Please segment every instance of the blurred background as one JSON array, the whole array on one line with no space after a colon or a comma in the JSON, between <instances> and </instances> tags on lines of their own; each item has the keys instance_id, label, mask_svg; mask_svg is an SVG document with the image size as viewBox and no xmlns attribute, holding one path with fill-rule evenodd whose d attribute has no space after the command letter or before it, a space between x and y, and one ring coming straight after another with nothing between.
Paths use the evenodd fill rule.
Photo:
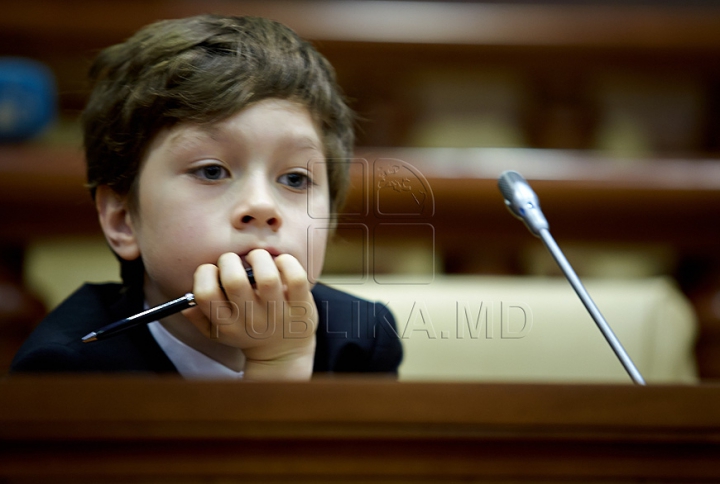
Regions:
<instances>
[{"instance_id":1,"label":"blurred background","mask_svg":"<svg viewBox=\"0 0 720 484\"><path fill-rule=\"evenodd\" d=\"M616 278L673 277L693 304L701 326L696 353L701 378L720 378L720 9L716 2L662 1L451 2L433 1L246 1L152 0L115 2L28 0L4 3L0 26L0 369L5 369L20 343L43 315L84 281L119 280L117 264L104 243L85 183L78 117L87 98L86 70L101 48L123 40L152 21L204 13L263 15L284 22L317 47L335 65L339 82L359 117L353 190L326 263L327 280L368 276L456 274L559 275L541 243L506 211L495 181L503 169L520 170L537 191L554 235L581 277ZM390 173L400 181L394 185L378 177Z\"/></svg>"}]
</instances>

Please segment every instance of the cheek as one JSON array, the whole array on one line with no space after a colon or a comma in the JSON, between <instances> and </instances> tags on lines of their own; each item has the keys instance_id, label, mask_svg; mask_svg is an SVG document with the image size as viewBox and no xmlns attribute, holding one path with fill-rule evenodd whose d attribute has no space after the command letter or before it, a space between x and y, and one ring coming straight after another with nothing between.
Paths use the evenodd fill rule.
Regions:
<instances>
[{"instance_id":1,"label":"cheek","mask_svg":"<svg viewBox=\"0 0 720 484\"><path fill-rule=\"evenodd\" d=\"M183 268L182 263L186 261L192 262L193 255L202 244L203 235L208 234L207 225L209 221L207 216L200 216L198 204L187 203L182 197L177 196L179 191L165 193L157 190L151 193L143 193L139 200L139 206L141 213L139 220L139 239L140 247L148 272L174 272L171 267L176 266L178 270Z\"/></svg>"},{"instance_id":2,"label":"cheek","mask_svg":"<svg viewBox=\"0 0 720 484\"><path fill-rule=\"evenodd\" d=\"M308 262L308 276L311 281L315 281L320 277L323 268L328 234L330 230L325 227L313 229L314 233L312 237L308 237L310 244L308 248L308 256L310 259Z\"/></svg>"},{"instance_id":3,"label":"cheek","mask_svg":"<svg viewBox=\"0 0 720 484\"><path fill-rule=\"evenodd\" d=\"M197 200L185 186L181 184L166 183L165 185L161 185L141 191L141 196L139 200L139 204L142 214L141 222L147 230L156 232L161 235L169 237L176 235L182 235L186 237L190 237L202 230L203 223L207 218L207 210L203 210L204 205L201 200ZM178 239L169 239L164 242L168 245L178 242Z\"/></svg>"},{"instance_id":4,"label":"cheek","mask_svg":"<svg viewBox=\"0 0 720 484\"><path fill-rule=\"evenodd\" d=\"M306 271L308 280L311 284L311 288L316 283L321 276L324 264L327 239L329 230L325 224L312 223L306 226L303 235L304 247L298 249L297 258Z\"/></svg>"},{"instance_id":5,"label":"cheek","mask_svg":"<svg viewBox=\"0 0 720 484\"><path fill-rule=\"evenodd\" d=\"M305 252L307 260L304 264L308 273L309 281L315 281L320 277L323 268L327 243L330 232L329 201L328 197L323 195L316 197L310 202L313 204L312 217L309 213L306 218L307 222L304 228L305 233L304 237L307 242Z\"/></svg>"}]
</instances>

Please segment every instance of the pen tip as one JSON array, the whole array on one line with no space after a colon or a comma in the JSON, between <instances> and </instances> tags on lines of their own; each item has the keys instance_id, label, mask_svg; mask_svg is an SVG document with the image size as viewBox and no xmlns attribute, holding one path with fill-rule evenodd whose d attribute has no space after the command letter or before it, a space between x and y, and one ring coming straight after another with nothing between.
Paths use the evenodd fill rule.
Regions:
<instances>
[{"instance_id":1,"label":"pen tip","mask_svg":"<svg viewBox=\"0 0 720 484\"><path fill-rule=\"evenodd\" d=\"M95 332L91 332L82 338L82 342L84 343L96 341L97 340L97 336Z\"/></svg>"}]
</instances>

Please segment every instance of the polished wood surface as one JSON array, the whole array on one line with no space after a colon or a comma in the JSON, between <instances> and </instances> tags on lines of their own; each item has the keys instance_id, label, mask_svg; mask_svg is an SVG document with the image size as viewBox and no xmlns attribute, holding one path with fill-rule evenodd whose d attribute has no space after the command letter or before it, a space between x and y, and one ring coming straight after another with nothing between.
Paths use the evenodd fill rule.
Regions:
<instances>
[{"instance_id":1,"label":"polished wood surface","mask_svg":"<svg viewBox=\"0 0 720 484\"><path fill-rule=\"evenodd\" d=\"M707 152L717 150L717 102L714 96L720 71L720 8L706 2L627 5L622 2L542 2L462 1L458 2L276 1L271 2L234 0L195 1L131 0L120 2L30 0L5 3L0 21L0 55L25 56L46 63L56 75L61 113L67 117L76 117L84 105L89 91L85 73L98 50L128 38L139 28L154 21L211 12L238 15L260 15L279 20L313 42L336 68L340 83L364 121L358 134L361 145L408 146L408 132L422 114L418 100L407 96L425 72L471 74L479 69L508 70L527 82L533 101L525 100L523 110L529 113L528 140L533 147L590 148L586 134L576 133L577 125L564 126L563 143L543 132L553 121L549 113L577 102L596 88L593 81L601 72L626 72L657 79L691 78L706 95L700 115L697 145L681 148ZM583 119L593 119L595 115L587 106L573 105Z\"/></svg>"},{"instance_id":2,"label":"polished wood surface","mask_svg":"<svg viewBox=\"0 0 720 484\"><path fill-rule=\"evenodd\" d=\"M363 197L368 198L360 216L345 215L342 221L363 223L369 226L394 220L428 222L435 226L440 248L473 250L475 246L466 244L468 234L477 234L480 245L495 237L528 241L525 228L507 212L497 185L497 176L505 169L515 169L524 174L538 194L554 234L565 240L664 243L690 248L711 249L720 241L720 225L709 222L720 215L720 164L712 160L667 160L659 159L613 160L576 152L555 150L492 149L416 149L360 147L356 153L357 159L367 165L365 173L354 177L348 208L359 207ZM0 148L0 199L4 220L0 227L0 236L7 240L29 240L36 236L68 234L100 234L95 208L85 187L83 156L78 148L18 146ZM427 182L434 209L415 216L384 216L373 203L377 198L373 170L376 162L389 159L405 162L409 168L408 174L418 174Z\"/></svg>"},{"instance_id":3,"label":"polished wood surface","mask_svg":"<svg viewBox=\"0 0 720 484\"><path fill-rule=\"evenodd\" d=\"M720 216L720 164L714 160L630 159L612 159L588 153L559 150L508 149L358 148L357 156L367 161L371 168L387 160L399 160L408 164L408 173L413 173L408 183L416 183L423 177L434 197L434 214L427 210L416 219L434 224L440 247L453 250L473 250L493 238L530 241L526 228L507 211L497 185L497 178L505 170L517 170L525 176L536 192L554 235L561 241L626 242L664 243L682 247L715 248L720 237L720 225L708 222ZM397 217L385 217L372 205L365 223L384 222ZM352 195L357 200L359 193L357 181ZM468 235L477 237L472 245L468 243ZM374 199L377 200L378 187L373 185Z\"/></svg>"},{"instance_id":4,"label":"polished wood surface","mask_svg":"<svg viewBox=\"0 0 720 484\"><path fill-rule=\"evenodd\" d=\"M160 0L127 0L121 3L99 4L90 0L67 0L63 2L48 0L30 0L8 4L0 21L0 27L8 34L32 32L42 36L62 36L66 38L122 38L143 25L161 18L174 18L209 12L222 12L226 14L267 16L289 25L306 38L320 40L497 45L564 45L642 47L683 47L720 48L720 34L717 29L720 9L709 5L687 5L680 2L648 5L604 5L600 2L567 2L563 5L546 2L525 3L513 2L453 2L431 1L418 3L349 1L333 2L312 0L294 1L225 0L168 2Z\"/></svg>"},{"instance_id":5,"label":"polished wood surface","mask_svg":"<svg viewBox=\"0 0 720 484\"><path fill-rule=\"evenodd\" d=\"M308 383L262 383L215 381L189 381L157 377L12 377L0 382L0 480L67 479L77 482L112 480L182 479L195 482L217 479L244 479L298 481L376 479L391 482L488 479L665 480L677 482L720 478L720 386L673 386L416 383L360 378L321 379Z\"/></svg>"}]
</instances>

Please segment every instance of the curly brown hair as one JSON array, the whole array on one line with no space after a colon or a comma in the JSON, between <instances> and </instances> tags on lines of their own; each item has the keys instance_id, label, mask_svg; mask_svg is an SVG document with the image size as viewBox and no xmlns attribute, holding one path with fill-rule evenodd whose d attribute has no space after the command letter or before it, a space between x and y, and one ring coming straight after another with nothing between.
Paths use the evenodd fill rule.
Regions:
<instances>
[{"instance_id":1,"label":"curly brown hair","mask_svg":"<svg viewBox=\"0 0 720 484\"><path fill-rule=\"evenodd\" d=\"M127 195L131 209L136 206L137 177L145 150L160 130L181 122L210 123L222 120L255 102L269 98L277 98L295 101L307 107L322 133L330 188L331 213L337 213L344 200L349 181L347 160L351 157L354 142L353 117L336 82L334 70L326 59L288 27L266 18L211 15L160 21L144 27L126 41L102 50L89 70L93 89L82 118L87 166L88 186L93 197L98 186L107 185L121 195Z\"/></svg>"}]
</instances>

